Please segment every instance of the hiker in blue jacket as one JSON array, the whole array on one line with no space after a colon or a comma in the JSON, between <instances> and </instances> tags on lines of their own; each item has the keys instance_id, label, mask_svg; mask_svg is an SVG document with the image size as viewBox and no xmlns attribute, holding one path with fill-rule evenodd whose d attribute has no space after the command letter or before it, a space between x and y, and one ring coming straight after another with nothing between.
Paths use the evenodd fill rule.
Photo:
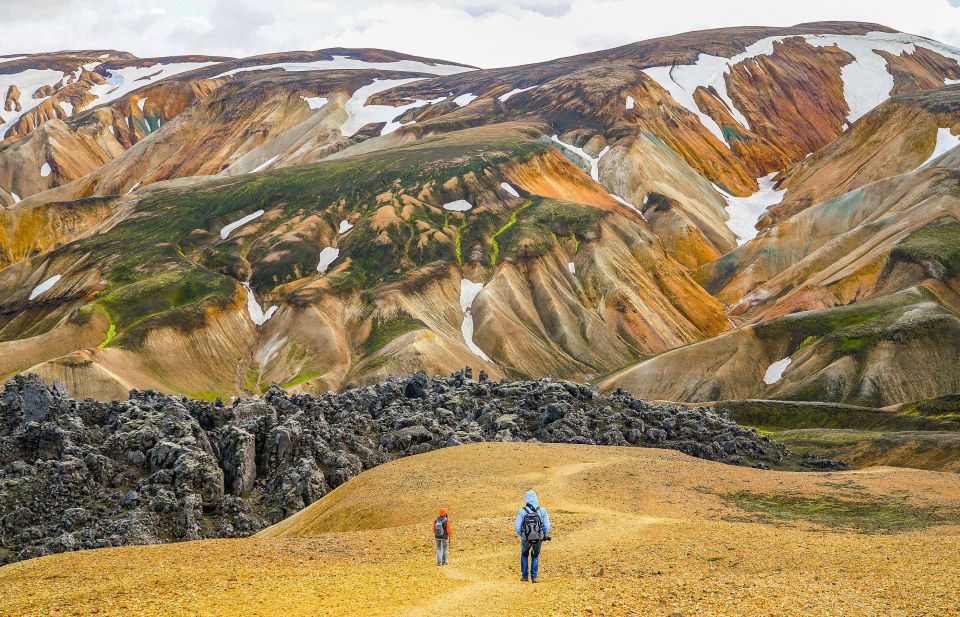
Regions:
<instances>
[{"instance_id":1,"label":"hiker in blue jacket","mask_svg":"<svg viewBox=\"0 0 960 617\"><path fill-rule=\"evenodd\" d=\"M519 510L516 517L514 526L515 532L521 541L521 556L520 560L521 572L521 581L525 582L529 579L533 583L538 583L539 555L541 550L542 542L550 539L551 524L547 511L539 506L537 494L534 490L528 490L525 495L525 504ZM528 562L532 560L528 567Z\"/></svg>"}]
</instances>

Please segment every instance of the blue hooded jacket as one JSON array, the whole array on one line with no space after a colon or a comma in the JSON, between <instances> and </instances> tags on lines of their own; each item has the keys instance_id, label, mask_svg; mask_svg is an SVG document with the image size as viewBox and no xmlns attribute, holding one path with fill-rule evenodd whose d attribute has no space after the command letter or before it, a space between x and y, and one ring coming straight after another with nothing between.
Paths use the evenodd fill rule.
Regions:
<instances>
[{"instance_id":1,"label":"blue hooded jacket","mask_svg":"<svg viewBox=\"0 0 960 617\"><path fill-rule=\"evenodd\" d=\"M514 526L516 535L522 539L522 524L526 511L526 504L529 504L537 508L543 525L544 532L549 535L551 528L550 520L547 510L539 506L537 494L534 490L528 490L525 495L525 499L524 506L519 509L516 517Z\"/></svg>"}]
</instances>

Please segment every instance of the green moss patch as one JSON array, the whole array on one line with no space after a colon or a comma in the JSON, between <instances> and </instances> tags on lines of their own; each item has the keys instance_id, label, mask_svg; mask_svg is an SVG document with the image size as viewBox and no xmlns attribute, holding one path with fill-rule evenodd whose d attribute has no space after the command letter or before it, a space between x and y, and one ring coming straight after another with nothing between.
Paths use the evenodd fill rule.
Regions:
<instances>
[{"instance_id":1,"label":"green moss patch","mask_svg":"<svg viewBox=\"0 0 960 617\"><path fill-rule=\"evenodd\" d=\"M511 218L493 234L492 242L494 250L491 256L491 265L496 265L501 253L508 255L512 259L533 258L541 256L549 251L558 238L571 238L576 252L579 247L580 239L590 235L599 236L599 224L604 212L600 209L585 205L551 199L537 197L530 200L512 214Z\"/></svg>"},{"instance_id":2,"label":"green moss patch","mask_svg":"<svg viewBox=\"0 0 960 617\"><path fill-rule=\"evenodd\" d=\"M318 371L312 371L314 370L306 371L306 370L300 372L292 379L282 384L283 388L287 389L301 384L316 378L322 374Z\"/></svg>"},{"instance_id":3,"label":"green moss patch","mask_svg":"<svg viewBox=\"0 0 960 617\"><path fill-rule=\"evenodd\" d=\"M109 315L113 336L103 344L109 343L119 331L121 334L151 318L178 308L189 306L214 297L224 304L232 298L236 286L232 279L200 268L183 266L170 269L119 287L98 298L97 305ZM168 320L170 325L176 326L190 323Z\"/></svg>"},{"instance_id":4,"label":"green moss patch","mask_svg":"<svg viewBox=\"0 0 960 617\"><path fill-rule=\"evenodd\" d=\"M942 418L946 418L960 421L960 394L953 394L932 398L905 405L900 409L900 413L907 414L912 414Z\"/></svg>"},{"instance_id":5,"label":"green moss patch","mask_svg":"<svg viewBox=\"0 0 960 617\"><path fill-rule=\"evenodd\" d=\"M831 348L834 359L847 355L853 355L859 360L863 360L863 353L882 341L902 342L913 338L937 336L942 330L957 327L958 317L938 304L935 297L925 288L913 288L849 305L797 312L757 325L757 332L766 338L788 338L790 348L827 345Z\"/></svg>"},{"instance_id":6,"label":"green moss patch","mask_svg":"<svg viewBox=\"0 0 960 617\"><path fill-rule=\"evenodd\" d=\"M492 267L496 265L499 253L499 246L497 240L498 236L505 232L517 222L518 214L530 206L532 202L529 200L519 208L513 212L507 222L502 225L491 237L492 253L491 251L490 262Z\"/></svg>"},{"instance_id":7,"label":"green moss patch","mask_svg":"<svg viewBox=\"0 0 960 617\"><path fill-rule=\"evenodd\" d=\"M737 423L772 433L786 430L822 428L871 430L875 431L948 430L960 431L960 423L949 420L897 413L849 405L809 402L746 400L719 402L718 407L726 409Z\"/></svg>"},{"instance_id":8,"label":"green moss patch","mask_svg":"<svg viewBox=\"0 0 960 617\"><path fill-rule=\"evenodd\" d=\"M211 302L223 307L233 297L237 282L252 274L251 283L259 293L314 273L322 246L316 240L315 228L305 228L302 238L297 235L296 222L319 216L334 228L346 211L362 215L349 234L336 238L341 262L350 265L330 278L332 292L368 292L381 284L398 282L425 263L463 261L463 253L439 232L447 227L450 214L420 207L410 218L381 231L372 229L367 217L383 205L383 193L416 195L472 173L479 179L498 167L524 159L551 148L512 126L469 129L399 147L342 159L200 182L190 186L154 191L140 198L130 216L104 233L82 238L56 250L96 266L107 285L94 303L108 315L114 327L104 344L129 346L142 339L147 328L160 326L193 327ZM461 227L476 226L475 236L485 238L504 221L474 215L463 217ZM226 225L262 208L266 213L221 241L218 233Z\"/></svg>"},{"instance_id":9,"label":"green moss patch","mask_svg":"<svg viewBox=\"0 0 960 617\"><path fill-rule=\"evenodd\" d=\"M407 333L426 328L426 324L419 320L412 317L406 313L400 313L397 317L387 320L374 319L370 334L364 342L361 349L364 355L370 355L378 351L395 339Z\"/></svg>"},{"instance_id":10,"label":"green moss patch","mask_svg":"<svg viewBox=\"0 0 960 617\"><path fill-rule=\"evenodd\" d=\"M960 524L960 510L954 509L950 510L932 506L916 506L896 498L839 499L827 496L810 497L796 494L764 494L741 491L722 495L724 500L745 511L755 513L767 518L809 523L863 533L899 533L944 524Z\"/></svg>"},{"instance_id":11,"label":"green moss patch","mask_svg":"<svg viewBox=\"0 0 960 617\"><path fill-rule=\"evenodd\" d=\"M960 272L960 223L953 219L946 219L914 231L901 241L892 251L890 256L891 260L898 261L913 262L922 264L935 265L941 277L948 278L953 276Z\"/></svg>"}]
</instances>

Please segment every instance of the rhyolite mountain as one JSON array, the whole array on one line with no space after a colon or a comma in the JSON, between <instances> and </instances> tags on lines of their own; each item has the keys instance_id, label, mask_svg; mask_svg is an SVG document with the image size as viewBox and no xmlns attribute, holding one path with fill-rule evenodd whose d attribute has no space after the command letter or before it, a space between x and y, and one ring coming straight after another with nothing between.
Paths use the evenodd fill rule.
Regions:
<instances>
[{"instance_id":1,"label":"rhyolite mountain","mask_svg":"<svg viewBox=\"0 0 960 617\"><path fill-rule=\"evenodd\" d=\"M64 384L75 397L126 398L129 389L150 389L207 399L263 393L271 382L293 392L317 393L418 371L442 375L467 364L498 378L552 377L591 381L650 399L698 402L732 399L781 399L887 408L960 391L960 50L874 24L826 22L783 28L747 27L688 33L530 65L488 69L368 48L289 52L239 59L197 56L144 59L109 49L0 58L0 206L0 378L27 371Z\"/></svg>"}]
</instances>

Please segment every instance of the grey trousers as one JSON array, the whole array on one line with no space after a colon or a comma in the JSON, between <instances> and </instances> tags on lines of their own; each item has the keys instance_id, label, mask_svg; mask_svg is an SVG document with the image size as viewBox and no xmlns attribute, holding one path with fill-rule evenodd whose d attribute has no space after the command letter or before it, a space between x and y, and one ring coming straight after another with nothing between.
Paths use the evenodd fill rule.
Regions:
<instances>
[{"instance_id":1,"label":"grey trousers","mask_svg":"<svg viewBox=\"0 0 960 617\"><path fill-rule=\"evenodd\" d=\"M437 563L440 564L446 564L447 560L448 547L449 539L440 539L436 539Z\"/></svg>"}]
</instances>

